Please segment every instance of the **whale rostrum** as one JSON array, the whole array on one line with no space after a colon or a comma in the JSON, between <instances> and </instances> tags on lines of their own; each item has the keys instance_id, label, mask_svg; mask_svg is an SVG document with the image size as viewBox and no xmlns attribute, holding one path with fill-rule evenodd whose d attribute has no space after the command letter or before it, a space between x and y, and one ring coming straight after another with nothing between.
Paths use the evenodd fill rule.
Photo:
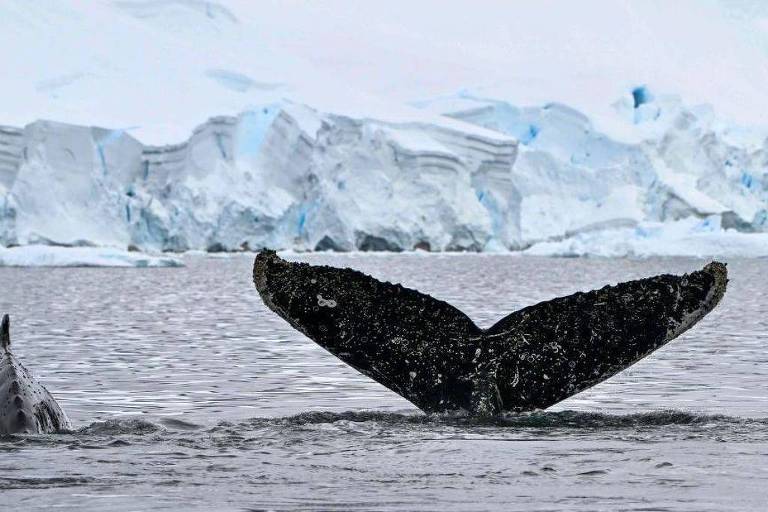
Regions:
<instances>
[{"instance_id":1,"label":"whale rostrum","mask_svg":"<svg viewBox=\"0 0 768 512\"><path fill-rule=\"evenodd\" d=\"M622 371L689 329L717 305L726 291L727 275L726 265L713 261L700 270L684 275L661 275L549 300L513 312L488 329L478 328L466 315L448 303L397 284L379 281L356 270L283 261L274 251L264 250L254 260L253 281L265 304L295 328L352 367L409 400L425 412L463 411L479 416L547 408Z\"/></svg>"},{"instance_id":2,"label":"whale rostrum","mask_svg":"<svg viewBox=\"0 0 768 512\"><path fill-rule=\"evenodd\" d=\"M30 373L11 352L10 319L6 313L0 324L0 434L35 433L52 433L71 429L70 421L60 406L46 388L36 381Z\"/></svg>"}]
</instances>

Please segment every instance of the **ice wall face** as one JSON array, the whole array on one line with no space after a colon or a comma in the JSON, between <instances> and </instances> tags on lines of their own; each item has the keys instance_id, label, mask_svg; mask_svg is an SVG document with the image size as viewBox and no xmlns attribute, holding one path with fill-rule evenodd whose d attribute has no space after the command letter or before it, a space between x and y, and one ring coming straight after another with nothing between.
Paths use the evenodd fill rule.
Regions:
<instances>
[{"instance_id":1,"label":"ice wall face","mask_svg":"<svg viewBox=\"0 0 768 512\"><path fill-rule=\"evenodd\" d=\"M15 223L16 211L11 202L8 193L15 181L21 162L24 149L24 141L23 130L11 127L0 126L0 239L8 243L14 243L16 239L15 232Z\"/></svg>"},{"instance_id":2,"label":"ice wall face","mask_svg":"<svg viewBox=\"0 0 768 512\"><path fill-rule=\"evenodd\" d=\"M526 246L544 241L560 240L587 232L636 227L638 236L643 236L642 223L666 223L693 218L700 219L702 225L716 221L720 229L733 229L744 232L768 231L768 139L755 141L754 135L736 131L718 123L707 107L686 108L676 96L654 98L645 88L638 88L632 95L614 105L620 126L615 137L602 133L581 113L560 104L529 108L519 108L504 102L465 97L428 105L456 118L513 136L521 142L521 150L510 177L522 199L520 205L520 244Z\"/></svg>"},{"instance_id":3,"label":"ice wall face","mask_svg":"<svg viewBox=\"0 0 768 512\"><path fill-rule=\"evenodd\" d=\"M545 244L532 251L562 254L673 254L676 243L689 254L711 247L718 254L735 245L709 241L727 232L768 233L768 142L750 132L719 124L708 107L686 107L677 97L659 97L641 87L614 104L615 124L605 131L580 112L559 103L526 108L465 95L419 105L443 116L415 116L419 121L397 123L322 112L290 101L266 105L229 117L212 117L179 145L145 146L126 132L39 121L22 128L0 127L0 244L94 245L169 251L201 250L226 251L267 247L303 250L515 250ZM742 246L758 243L756 238L737 242Z\"/></svg>"},{"instance_id":4,"label":"ice wall face","mask_svg":"<svg viewBox=\"0 0 768 512\"><path fill-rule=\"evenodd\" d=\"M6 199L16 211L14 223L15 242L21 244L40 243L74 245L123 245L131 237L124 218L127 204L126 195L140 170L142 145L124 132L74 126L46 121L38 121L27 126L23 132L23 151L16 175Z\"/></svg>"},{"instance_id":5,"label":"ice wall face","mask_svg":"<svg viewBox=\"0 0 768 512\"><path fill-rule=\"evenodd\" d=\"M594 131L588 119L570 108L555 104L539 108L519 109L503 103L493 103L449 113L452 117L515 136L523 146L509 179L515 186L520 196L520 244L527 245L543 240L566 237L576 232L636 222L643 218L643 193L653 181L653 169L640 149L616 142Z\"/></svg>"},{"instance_id":6,"label":"ice wall face","mask_svg":"<svg viewBox=\"0 0 768 512\"><path fill-rule=\"evenodd\" d=\"M436 250L483 250L493 243L508 248L517 242L517 209L516 192L513 187L499 188L491 193L485 190L496 175L504 175L508 181L515 155L515 143L508 139L469 134L429 125L392 126L376 122L361 122L341 117L332 117L319 126L302 185L306 199L300 203L296 235L310 247L349 249L396 250L420 247ZM272 161L263 168L277 168L280 162Z\"/></svg>"},{"instance_id":7,"label":"ice wall face","mask_svg":"<svg viewBox=\"0 0 768 512\"><path fill-rule=\"evenodd\" d=\"M184 144L158 147L144 146L125 132L36 121L22 130L3 127L0 136L0 241L3 245L39 243L71 245L106 245L168 251L253 249L261 247L350 250L400 250L420 247L435 250L478 250L516 247L520 236L519 211L520 197L510 177L518 146L513 138L484 130L425 123L397 124L325 114L300 105L285 103L248 111L236 117L216 117L199 127Z\"/></svg>"}]
</instances>

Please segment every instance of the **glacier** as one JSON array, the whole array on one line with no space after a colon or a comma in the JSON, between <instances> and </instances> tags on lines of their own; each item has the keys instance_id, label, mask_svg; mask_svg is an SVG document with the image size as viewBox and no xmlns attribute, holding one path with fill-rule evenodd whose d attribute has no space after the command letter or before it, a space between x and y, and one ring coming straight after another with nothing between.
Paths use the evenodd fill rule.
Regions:
<instances>
[{"instance_id":1,"label":"glacier","mask_svg":"<svg viewBox=\"0 0 768 512\"><path fill-rule=\"evenodd\" d=\"M611 134L602 132L583 114L565 105L553 103L539 107L519 108L506 102L475 98L468 93L422 104L425 108L437 109L452 117L510 135L520 141L519 156L511 171L511 179L520 198L518 245L525 247L559 241L592 232L615 233L621 240L645 240L645 249L638 252L617 250L607 251L615 255L641 254L724 255L725 247L715 241L720 233L741 239L739 235L768 232L768 137L762 129L744 129L723 123L707 105L687 107L676 95L654 95L645 88L636 88L613 104L617 124ZM749 248L743 254L765 254L768 250L762 237L744 238ZM696 246L699 250L678 246L679 237L708 233ZM659 234L659 247L653 250L648 244L648 232ZM593 250L581 249L582 253L605 254L599 243Z\"/></svg>"},{"instance_id":2,"label":"glacier","mask_svg":"<svg viewBox=\"0 0 768 512\"><path fill-rule=\"evenodd\" d=\"M515 197L507 176L516 156L517 144L512 137L447 119L440 123L395 123L323 113L302 105L285 102L247 111L235 117L214 117L196 129L186 142L173 145L146 146L124 131L39 121L22 128L0 127L2 202L2 229L0 239L3 245L50 244L72 246L98 245L154 251L232 251L268 247L304 250L408 250L421 247L433 250L482 250L491 246L512 247L516 244ZM483 198L484 190L494 188Z\"/></svg>"},{"instance_id":3,"label":"glacier","mask_svg":"<svg viewBox=\"0 0 768 512\"><path fill-rule=\"evenodd\" d=\"M554 7L551 2L499 3L479 8L468 2L390 2L353 10L284 3L270 7L243 1L95 0L91 2L9 0L0 5L0 42L7 48L2 89L6 101L0 122L0 247L105 248L118 251L240 251L260 248L353 251L518 251L528 254L638 256L653 255L764 255L768 218L768 128L764 119L768 98L760 86L768 75L762 63L768 50L768 8L725 2L616 2L593 0Z\"/></svg>"},{"instance_id":4,"label":"glacier","mask_svg":"<svg viewBox=\"0 0 768 512\"><path fill-rule=\"evenodd\" d=\"M496 251L533 249L537 253L636 255L668 254L671 250L649 246L647 233L669 228L675 236L657 235L671 247L684 234L709 233L694 245L696 255L722 254L726 245L715 242L718 233L768 233L768 138L721 124L707 106L687 107L676 95L654 96L645 89L632 91L614 104L617 122L624 124L610 135L597 129L585 114L558 103L523 108L501 101L462 94L415 104L429 121L394 122L329 113L286 100L245 111L236 116L213 117L197 128L185 142L161 146L145 145L125 131L37 120L23 128L0 127L0 242L3 246L38 244L73 246L103 246L150 251L232 251L261 249L397 251L421 249L433 251ZM615 233L620 240L645 240L633 250L630 242L605 250L605 238L586 233ZM750 237L748 254L762 254L763 237ZM578 239L578 249L554 243ZM692 249L680 247L679 254L692 254Z\"/></svg>"},{"instance_id":5,"label":"glacier","mask_svg":"<svg viewBox=\"0 0 768 512\"><path fill-rule=\"evenodd\" d=\"M749 235L739 246L744 254L765 254L765 238L755 234L768 232L768 138L721 124L707 106L686 107L678 96L656 95L634 89L614 104L616 119L624 124L611 135L598 130L586 115L561 103L526 108L465 93L414 104L430 121L393 122L328 113L286 99L230 116L213 117L198 127L185 142L161 146L145 145L125 131L37 120L23 128L0 127L0 244L5 245L103 246L150 251L233 251L262 249L396 251L422 249L433 251L488 251L527 250L534 253L636 255L665 254L723 255L729 245L718 242L719 232L728 240ZM679 240L705 232L692 246Z\"/></svg>"}]
</instances>

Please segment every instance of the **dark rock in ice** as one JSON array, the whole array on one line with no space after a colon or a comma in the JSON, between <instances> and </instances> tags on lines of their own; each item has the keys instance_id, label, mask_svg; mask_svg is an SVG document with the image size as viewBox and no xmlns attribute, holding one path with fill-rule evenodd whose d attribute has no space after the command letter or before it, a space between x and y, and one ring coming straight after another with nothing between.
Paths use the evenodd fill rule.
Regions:
<instances>
[{"instance_id":1,"label":"dark rock in ice","mask_svg":"<svg viewBox=\"0 0 768 512\"><path fill-rule=\"evenodd\" d=\"M332 238L326 235L317 243L314 249L316 251L328 251L343 252L342 247L335 242Z\"/></svg>"},{"instance_id":2,"label":"dark rock in ice","mask_svg":"<svg viewBox=\"0 0 768 512\"><path fill-rule=\"evenodd\" d=\"M367 234L358 234L358 239L357 246L359 250L368 252L369 251L401 252L402 248L395 243L384 238Z\"/></svg>"},{"instance_id":3,"label":"dark rock in ice","mask_svg":"<svg viewBox=\"0 0 768 512\"><path fill-rule=\"evenodd\" d=\"M486 330L478 328L465 314L447 303L401 285L381 282L358 271L284 261L273 251L264 250L255 258L254 283L266 305L304 334L355 369L396 392L426 412L463 410L475 415L491 415L506 411L525 411L545 408L588 388L625 369L690 328L716 306L726 291L727 273L725 265L714 261L698 271L681 276L662 275L550 300L516 311Z\"/></svg>"},{"instance_id":4,"label":"dark rock in ice","mask_svg":"<svg viewBox=\"0 0 768 512\"><path fill-rule=\"evenodd\" d=\"M66 415L54 398L41 384L37 382L26 368L15 358L10 349L10 323L8 315L4 315L0 327L0 434L33 433L49 433L67 430L71 430L71 425Z\"/></svg>"}]
</instances>

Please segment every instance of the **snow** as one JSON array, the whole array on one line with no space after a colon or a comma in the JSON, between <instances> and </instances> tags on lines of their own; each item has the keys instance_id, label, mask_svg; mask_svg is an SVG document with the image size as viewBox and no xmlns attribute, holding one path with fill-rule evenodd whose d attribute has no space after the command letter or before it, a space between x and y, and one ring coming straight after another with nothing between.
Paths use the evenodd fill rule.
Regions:
<instances>
[{"instance_id":1,"label":"snow","mask_svg":"<svg viewBox=\"0 0 768 512\"><path fill-rule=\"evenodd\" d=\"M0 91L7 100L0 118L0 245L134 246L147 251L244 250L269 246L277 249L542 251L591 254L759 253L768 225L768 98L760 84L768 83L768 7L756 0L584 0L580 2L453 2L396 0L384 3L219 0L8 0L0 5L0 44L5 72ZM702 234L697 226L706 221L718 228Z\"/></svg>"},{"instance_id":2,"label":"snow","mask_svg":"<svg viewBox=\"0 0 768 512\"><path fill-rule=\"evenodd\" d=\"M654 256L684 256L704 258L716 257L720 258L737 257L768 257L768 233L752 234L741 233L734 230L721 230L716 218L701 221L679 221L671 223L644 223L633 228L623 228L582 233L564 240L538 243L526 250L524 254L543 256L574 257L594 256L601 257L637 257L642 258Z\"/></svg>"},{"instance_id":3,"label":"snow","mask_svg":"<svg viewBox=\"0 0 768 512\"><path fill-rule=\"evenodd\" d=\"M184 265L180 259L166 255L162 256L155 256L137 252L130 252L113 248L99 247L65 247L33 245L19 247L7 248L0 247L0 266L13 267L153 267L179 267Z\"/></svg>"},{"instance_id":4,"label":"snow","mask_svg":"<svg viewBox=\"0 0 768 512\"><path fill-rule=\"evenodd\" d=\"M768 100L760 84L768 82L768 68L764 65L768 39L764 24L768 16L760 2L700 0L663 1L589 0L574 2L437 1L365 3L337 0L307 4L299 1L200 0L6 0L0 7L0 42L5 70L3 92L7 98L2 123L19 127L43 118L76 124L126 129L145 144L166 144L184 140L195 126L212 115L234 115L251 107L286 97L345 115L391 120L406 102L468 89L520 105L569 104L599 123L612 118L610 103L639 86L678 94L691 104L715 105L719 114L734 123L765 125L761 112L768 111Z\"/></svg>"}]
</instances>

